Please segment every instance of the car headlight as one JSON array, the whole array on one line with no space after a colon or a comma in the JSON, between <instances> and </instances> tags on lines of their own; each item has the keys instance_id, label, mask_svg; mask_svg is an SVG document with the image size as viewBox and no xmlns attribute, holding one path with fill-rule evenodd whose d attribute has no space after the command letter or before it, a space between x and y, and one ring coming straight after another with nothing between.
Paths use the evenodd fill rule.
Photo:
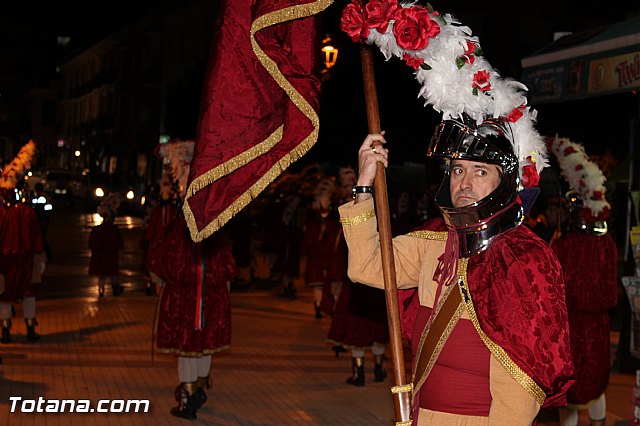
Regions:
<instances>
[{"instance_id":1,"label":"car headlight","mask_svg":"<svg viewBox=\"0 0 640 426\"><path fill-rule=\"evenodd\" d=\"M126 195L126 197L128 200L132 200L134 197L134 192L131 190L129 190Z\"/></svg>"},{"instance_id":2,"label":"car headlight","mask_svg":"<svg viewBox=\"0 0 640 426\"><path fill-rule=\"evenodd\" d=\"M97 189L96 187L95 193L96 197L102 198L105 194L103 189L99 187Z\"/></svg>"}]
</instances>

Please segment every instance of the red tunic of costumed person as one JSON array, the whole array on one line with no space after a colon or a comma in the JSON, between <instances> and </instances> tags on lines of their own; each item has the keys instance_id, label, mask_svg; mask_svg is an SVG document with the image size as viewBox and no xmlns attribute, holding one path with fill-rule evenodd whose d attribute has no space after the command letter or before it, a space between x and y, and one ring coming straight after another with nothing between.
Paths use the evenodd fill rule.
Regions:
<instances>
[{"instance_id":1,"label":"red tunic of costumed person","mask_svg":"<svg viewBox=\"0 0 640 426\"><path fill-rule=\"evenodd\" d=\"M2 253L5 271L5 290L0 296L0 301L12 303L32 294L31 284L33 271L34 257L36 253L42 253L44 249L40 224L36 212L31 208L19 202L5 210L2 237Z\"/></svg>"},{"instance_id":2,"label":"red tunic of costumed person","mask_svg":"<svg viewBox=\"0 0 640 426\"><path fill-rule=\"evenodd\" d=\"M162 200L161 203L152 209L141 237L140 245L143 252L142 266L143 274L148 281L147 293L152 295L154 291L151 286L151 279L149 271L149 266L150 262L149 255L149 250L163 239L168 229L169 225L179 213L176 203Z\"/></svg>"},{"instance_id":3,"label":"red tunic of costumed person","mask_svg":"<svg viewBox=\"0 0 640 426\"><path fill-rule=\"evenodd\" d=\"M150 249L150 270L165 281L161 295L157 327L157 347L160 352L172 353L188 357L207 355L228 349L231 342L231 324L229 290L226 283L235 275L235 266L230 244L221 230L201 243L195 243L191 240L186 223L182 215L178 215L170 225L164 239Z\"/></svg>"},{"instance_id":4,"label":"red tunic of costumed person","mask_svg":"<svg viewBox=\"0 0 640 426\"><path fill-rule=\"evenodd\" d=\"M569 232L553 242L552 247L558 257L564 273L569 321L571 346L576 372L577 383L569 390L567 398L570 404L584 404L597 398L605 391L609 382L610 368L610 329L609 310L617 305L617 249L613 238L608 234L600 236L577 232Z\"/></svg>"}]
</instances>

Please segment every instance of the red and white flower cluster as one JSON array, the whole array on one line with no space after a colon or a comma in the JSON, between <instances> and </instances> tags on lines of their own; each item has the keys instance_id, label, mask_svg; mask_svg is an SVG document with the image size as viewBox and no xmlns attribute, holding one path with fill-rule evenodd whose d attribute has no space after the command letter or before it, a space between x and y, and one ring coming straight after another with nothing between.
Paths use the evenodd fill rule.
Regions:
<instances>
[{"instance_id":1,"label":"red and white flower cluster","mask_svg":"<svg viewBox=\"0 0 640 426\"><path fill-rule=\"evenodd\" d=\"M570 190L576 194L583 204L581 215L586 222L591 222L605 219L609 216L610 205L605 198L606 189L604 185L606 181L604 174L594 162L590 161L582 145L576 143L566 138L561 138L556 135L549 142L550 149L556 158L563 178L568 183Z\"/></svg>"},{"instance_id":2,"label":"red and white flower cluster","mask_svg":"<svg viewBox=\"0 0 640 426\"><path fill-rule=\"evenodd\" d=\"M158 153L163 159L163 163L170 168L172 179L178 183L181 194L179 195L183 196L187 186L186 186L190 169L190 163L193 157L195 141L191 140L172 139L169 143L160 145Z\"/></svg>"},{"instance_id":3,"label":"red and white flower cluster","mask_svg":"<svg viewBox=\"0 0 640 426\"><path fill-rule=\"evenodd\" d=\"M0 179L0 189L6 190L14 188L18 182L31 167L31 163L36 152L36 143L32 140L31 140L21 148L17 155L2 171Z\"/></svg>"},{"instance_id":4,"label":"red and white flower cluster","mask_svg":"<svg viewBox=\"0 0 640 426\"><path fill-rule=\"evenodd\" d=\"M520 172L522 177L523 167L534 166L537 176L548 164L544 139L535 129L536 112L527 106L526 86L514 80L501 77L484 57L478 38L472 35L472 31L449 14L440 14L429 5L425 7L414 4L401 4L396 0L371 0L363 8L358 0L354 0L344 8L341 20L341 29L349 35L353 41L377 45L387 60L395 56L405 61L415 72L416 79L422 86L419 95L438 112L443 113L443 119L456 118L465 113L480 123L488 117L500 118L509 123L515 136L514 151L520 162Z\"/></svg>"}]
</instances>

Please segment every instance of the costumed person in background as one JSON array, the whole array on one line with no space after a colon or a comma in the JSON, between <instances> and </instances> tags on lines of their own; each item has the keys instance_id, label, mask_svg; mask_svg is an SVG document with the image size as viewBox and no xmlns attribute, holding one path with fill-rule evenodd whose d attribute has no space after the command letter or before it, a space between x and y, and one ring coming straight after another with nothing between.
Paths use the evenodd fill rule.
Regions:
<instances>
[{"instance_id":1,"label":"costumed person in background","mask_svg":"<svg viewBox=\"0 0 640 426\"><path fill-rule=\"evenodd\" d=\"M123 239L121 231L114 223L119 205L122 201L118 194L110 193L105 198L100 204L97 211L104 221L102 223L92 228L89 236L88 245L91 251L91 254L88 273L92 276L97 276L99 298L104 297L105 291L105 286L108 282L112 289L113 296L119 296L125 290L118 280L119 272L119 253L123 248Z\"/></svg>"},{"instance_id":2,"label":"costumed person in background","mask_svg":"<svg viewBox=\"0 0 640 426\"><path fill-rule=\"evenodd\" d=\"M162 240L170 224L178 213L178 208L176 204L176 192L173 187L171 178L169 173L163 173L159 183L159 191L160 201L150 212L141 236L140 247L143 252L142 264L143 276L146 282L146 294L150 296L156 294L156 290L155 286L160 283L156 275L152 276L149 271L149 259L148 254L151 247L155 244Z\"/></svg>"},{"instance_id":3,"label":"costumed person in background","mask_svg":"<svg viewBox=\"0 0 640 426\"><path fill-rule=\"evenodd\" d=\"M517 82L502 78L481 55L479 40L451 16L414 4L399 5L389 2L385 8L368 3L364 9L354 1L343 12L341 26L353 39L376 43L387 57L394 55L404 59L415 71L416 78L423 86L420 94L443 115L427 149L427 156L442 160L447 167L436 200L445 221L392 239L402 323L405 331L411 330L413 357L413 383L394 390L402 395L412 392L414 425L532 425L541 407L564 405L573 372L562 272L556 256L549 246L521 223L536 195L539 173L546 164L546 149L543 138L534 130L535 112L526 106L526 88ZM348 274L353 281L383 289L383 267L372 191L377 167L388 166L389 159L383 134L367 135L359 150L358 177L355 200L339 208L349 252ZM416 18L421 24L414 32Z\"/></svg>"},{"instance_id":4,"label":"costumed person in background","mask_svg":"<svg viewBox=\"0 0 640 426\"><path fill-rule=\"evenodd\" d=\"M560 422L562 426L574 426L578 424L580 410L587 410L592 425L605 425L606 408L605 391L608 386L611 366L610 357L610 325L609 310L617 305L618 292L617 271L617 250L614 240L607 231L607 219L610 214L610 206L605 197L605 177L596 164L589 160L582 145L556 136L550 140L550 150L556 157L562 176L570 188L567 194L568 220L564 225L562 235L553 241L551 246L558 256L564 275L570 331L571 347L576 370L576 382L567 395L568 407L560 409Z\"/></svg>"},{"instance_id":5,"label":"costumed person in background","mask_svg":"<svg viewBox=\"0 0 640 426\"><path fill-rule=\"evenodd\" d=\"M2 343L11 343L11 315L14 302L22 301L23 313L27 331L27 341L32 342L37 340L41 337L36 331L36 292L46 260L42 238L41 226L36 212L26 204L29 199L28 186L22 178L31 165L36 149L35 142L30 141L23 146L14 160L3 171L0 180L0 188L3 192L3 214L0 214L0 239L2 251L2 257L4 280L4 290L0 296L0 321L2 321Z\"/></svg>"},{"instance_id":6,"label":"costumed person in background","mask_svg":"<svg viewBox=\"0 0 640 426\"><path fill-rule=\"evenodd\" d=\"M311 288L313 292L313 298L315 318L320 320L323 316L322 311L330 315L334 299L323 307L323 296L330 293L331 282L329 274L334 262L333 256L336 250L341 230L337 217L332 216L332 199L336 190L334 180L328 176L321 179L315 188L310 212L304 228L304 238L300 247L300 251L303 256L305 285Z\"/></svg>"},{"instance_id":7,"label":"costumed person in background","mask_svg":"<svg viewBox=\"0 0 640 426\"><path fill-rule=\"evenodd\" d=\"M178 406L171 409L171 414L180 418L197 419L196 411L207 401L205 388L211 388L211 355L229 349L231 342L231 321L229 287L231 278L235 275L235 265L231 249L231 243L224 230L218 230L215 234L199 243L194 243L190 237L186 221L180 208L168 226L163 238L149 249L150 272L155 274L164 282L160 294L156 333L156 348L160 352L178 355L178 375L180 383L176 389L175 396ZM160 153L166 163L170 165L173 178L177 184L180 201L184 198L190 161L193 154L193 141L175 140L161 147Z\"/></svg>"},{"instance_id":8,"label":"costumed person in background","mask_svg":"<svg viewBox=\"0 0 640 426\"><path fill-rule=\"evenodd\" d=\"M356 386L365 386L365 355L368 350L372 353L374 362L374 382L381 382L385 380L387 374L383 366L385 358L386 347L389 341L385 296L382 290L358 284L351 281L347 274L347 246L341 228L337 235L337 240L332 249L331 271L330 280L333 285L339 283L339 292L327 338L337 356L342 352L349 349L351 353L351 364L352 374L347 379L345 383ZM355 172L346 174L342 177L351 182L347 196L346 191L342 191L339 203L341 204L353 198L352 189L356 182ZM346 189L346 185L340 186Z\"/></svg>"},{"instance_id":9,"label":"costumed person in background","mask_svg":"<svg viewBox=\"0 0 640 426\"><path fill-rule=\"evenodd\" d=\"M299 214L301 207L301 194L291 193L284 198L282 209L282 213L275 223L265 223L265 225L275 231L273 235L277 241L274 261L271 267L271 279L281 280L283 287L282 297L295 300L297 291L294 280L300 273L300 259L301 245L303 238L303 231Z\"/></svg>"}]
</instances>

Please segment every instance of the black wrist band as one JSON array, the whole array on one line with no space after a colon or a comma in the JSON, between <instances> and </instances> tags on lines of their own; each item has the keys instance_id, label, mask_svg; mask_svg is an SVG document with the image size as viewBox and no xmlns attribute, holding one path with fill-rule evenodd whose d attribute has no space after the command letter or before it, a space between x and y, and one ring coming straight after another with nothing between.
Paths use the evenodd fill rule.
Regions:
<instances>
[{"instance_id":1,"label":"black wrist band","mask_svg":"<svg viewBox=\"0 0 640 426\"><path fill-rule=\"evenodd\" d=\"M352 192L353 198L355 198L357 194L366 193L374 194L374 187L372 186L357 186L357 185L352 187Z\"/></svg>"}]
</instances>

